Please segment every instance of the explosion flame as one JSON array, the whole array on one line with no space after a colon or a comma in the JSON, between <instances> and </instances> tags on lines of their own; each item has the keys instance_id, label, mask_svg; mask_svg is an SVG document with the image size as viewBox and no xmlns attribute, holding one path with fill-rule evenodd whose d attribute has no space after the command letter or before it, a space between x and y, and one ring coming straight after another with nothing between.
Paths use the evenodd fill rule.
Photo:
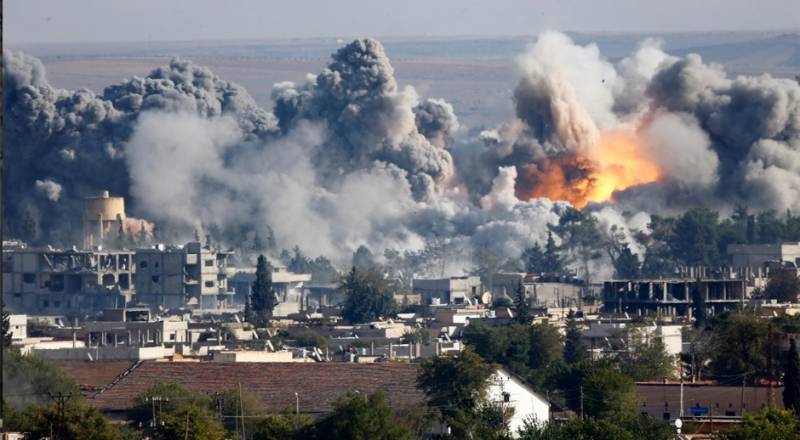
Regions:
<instances>
[{"instance_id":1,"label":"explosion flame","mask_svg":"<svg viewBox=\"0 0 800 440\"><path fill-rule=\"evenodd\" d=\"M538 164L529 165L527 169L519 170L520 177L517 183L516 196L524 201L534 198L548 198L552 200L566 200L578 208L584 208L588 203L613 200L614 192L626 189L634 186L656 182L662 178L662 172L659 166L648 157L643 141L635 132L628 130L613 130L602 134L598 141L580 153L566 153Z\"/></svg>"}]
</instances>

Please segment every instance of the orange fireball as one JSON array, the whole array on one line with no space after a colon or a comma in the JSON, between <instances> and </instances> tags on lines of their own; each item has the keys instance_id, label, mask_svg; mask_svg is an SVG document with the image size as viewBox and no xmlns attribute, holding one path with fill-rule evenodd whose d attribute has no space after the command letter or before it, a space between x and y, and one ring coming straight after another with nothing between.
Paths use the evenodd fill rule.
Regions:
<instances>
[{"instance_id":1,"label":"orange fireball","mask_svg":"<svg viewBox=\"0 0 800 440\"><path fill-rule=\"evenodd\" d=\"M628 130L616 130L603 133L597 142L585 149L579 154L565 154L520 170L516 192L518 198L525 200L544 197L554 200L566 200L578 208L584 208L588 203L612 200L614 192L635 186L659 181L662 173L659 166L648 157L642 141L635 132Z\"/></svg>"}]
</instances>

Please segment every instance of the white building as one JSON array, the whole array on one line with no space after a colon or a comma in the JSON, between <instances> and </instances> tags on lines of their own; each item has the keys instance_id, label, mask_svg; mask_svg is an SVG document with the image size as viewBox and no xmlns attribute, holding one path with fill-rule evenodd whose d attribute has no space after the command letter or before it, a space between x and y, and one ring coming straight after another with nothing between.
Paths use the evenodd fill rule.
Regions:
<instances>
[{"instance_id":1,"label":"white building","mask_svg":"<svg viewBox=\"0 0 800 440\"><path fill-rule=\"evenodd\" d=\"M21 314L10 314L8 317L9 331L11 334L12 341L23 340L27 338L27 315Z\"/></svg>"},{"instance_id":2,"label":"white building","mask_svg":"<svg viewBox=\"0 0 800 440\"><path fill-rule=\"evenodd\" d=\"M421 303L431 305L440 305L448 304L452 305L473 304L477 303L480 299L482 295L482 284L479 276L461 276L438 279L413 279L413 293L419 295Z\"/></svg>"},{"instance_id":3,"label":"white building","mask_svg":"<svg viewBox=\"0 0 800 440\"><path fill-rule=\"evenodd\" d=\"M515 438L519 429L523 428L525 422L533 422L539 424L545 424L549 422L550 405L546 398L536 392L522 380L502 368L498 368L490 379L490 384L487 391L487 396L490 402L510 411L510 419L506 421L510 432Z\"/></svg>"}]
</instances>

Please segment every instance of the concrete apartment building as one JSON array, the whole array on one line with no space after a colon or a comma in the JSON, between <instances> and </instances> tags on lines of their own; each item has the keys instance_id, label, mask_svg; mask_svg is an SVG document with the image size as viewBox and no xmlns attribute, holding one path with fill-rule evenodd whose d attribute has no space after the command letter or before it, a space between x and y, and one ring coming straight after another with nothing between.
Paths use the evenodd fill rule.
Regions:
<instances>
[{"instance_id":1,"label":"concrete apartment building","mask_svg":"<svg viewBox=\"0 0 800 440\"><path fill-rule=\"evenodd\" d=\"M31 352L46 359L63 361L70 360L120 360L137 361L149 359L157 359L174 354L176 344L186 344L188 339L188 322L177 318L153 320L147 307L136 307L132 308L104 310L102 320L86 323L84 327L74 333L72 346L61 346L50 348L33 348ZM83 343L77 344L78 339Z\"/></svg>"},{"instance_id":2,"label":"concrete apartment building","mask_svg":"<svg viewBox=\"0 0 800 440\"><path fill-rule=\"evenodd\" d=\"M153 309L181 308L185 307L196 309L211 310L231 307L233 290L229 288L227 276L228 260L232 253L203 246L198 242L191 242L181 247L166 247L162 245L149 249L138 249L134 257L137 274L135 286L137 302L149 305Z\"/></svg>"},{"instance_id":3,"label":"concrete apartment building","mask_svg":"<svg viewBox=\"0 0 800 440\"><path fill-rule=\"evenodd\" d=\"M698 290L705 300L707 309L713 314L739 307L749 299L752 289L750 280L737 277L733 274L727 274L730 276L717 278L683 278L615 280L604 282L602 295L603 309L606 313L628 313L635 316L650 313L665 316L678 316L691 318L693 301L692 292Z\"/></svg>"},{"instance_id":4,"label":"concrete apartment building","mask_svg":"<svg viewBox=\"0 0 800 440\"><path fill-rule=\"evenodd\" d=\"M3 250L3 298L10 311L17 313L60 315L82 315L112 307L122 307L132 300L136 268L132 263L134 256L133 250L58 250L50 248L33 248L15 247Z\"/></svg>"},{"instance_id":5,"label":"concrete apartment building","mask_svg":"<svg viewBox=\"0 0 800 440\"><path fill-rule=\"evenodd\" d=\"M732 264L735 269L749 268L753 269L764 268L767 263L772 262L778 262L791 263L796 267L800 266L800 243L782 243L780 244L732 244L728 246L727 251L732 257Z\"/></svg>"},{"instance_id":6,"label":"concrete apartment building","mask_svg":"<svg viewBox=\"0 0 800 440\"><path fill-rule=\"evenodd\" d=\"M438 279L414 279L412 288L414 293L420 295L421 304L432 305L450 305L473 304L480 299L483 293L480 277L476 276L462 276Z\"/></svg>"},{"instance_id":7,"label":"concrete apartment building","mask_svg":"<svg viewBox=\"0 0 800 440\"><path fill-rule=\"evenodd\" d=\"M533 273L515 272L493 274L491 290L493 299L502 298L515 299L518 286L521 280L531 306L550 307L569 307L576 308L581 304L581 300L584 289L582 281L577 280L572 277Z\"/></svg>"}]
</instances>

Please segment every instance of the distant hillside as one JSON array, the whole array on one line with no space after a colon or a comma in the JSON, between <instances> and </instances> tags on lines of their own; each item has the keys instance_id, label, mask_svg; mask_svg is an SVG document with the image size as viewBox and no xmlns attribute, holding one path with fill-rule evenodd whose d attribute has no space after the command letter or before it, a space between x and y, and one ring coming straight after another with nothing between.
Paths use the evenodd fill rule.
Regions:
<instances>
[{"instance_id":1,"label":"distant hillside","mask_svg":"<svg viewBox=\"0 0 800 440\"><path fill-rule=\"evenodd\" d=\"M780 35L770 38L690 48L672 51L675 55L684 55L690 53L698 53L706 60L729 65L744 65L759 66L767 70L771 67L779 67L796 68L800 67L800 32Z\"/></svg>"}]
</instances>

